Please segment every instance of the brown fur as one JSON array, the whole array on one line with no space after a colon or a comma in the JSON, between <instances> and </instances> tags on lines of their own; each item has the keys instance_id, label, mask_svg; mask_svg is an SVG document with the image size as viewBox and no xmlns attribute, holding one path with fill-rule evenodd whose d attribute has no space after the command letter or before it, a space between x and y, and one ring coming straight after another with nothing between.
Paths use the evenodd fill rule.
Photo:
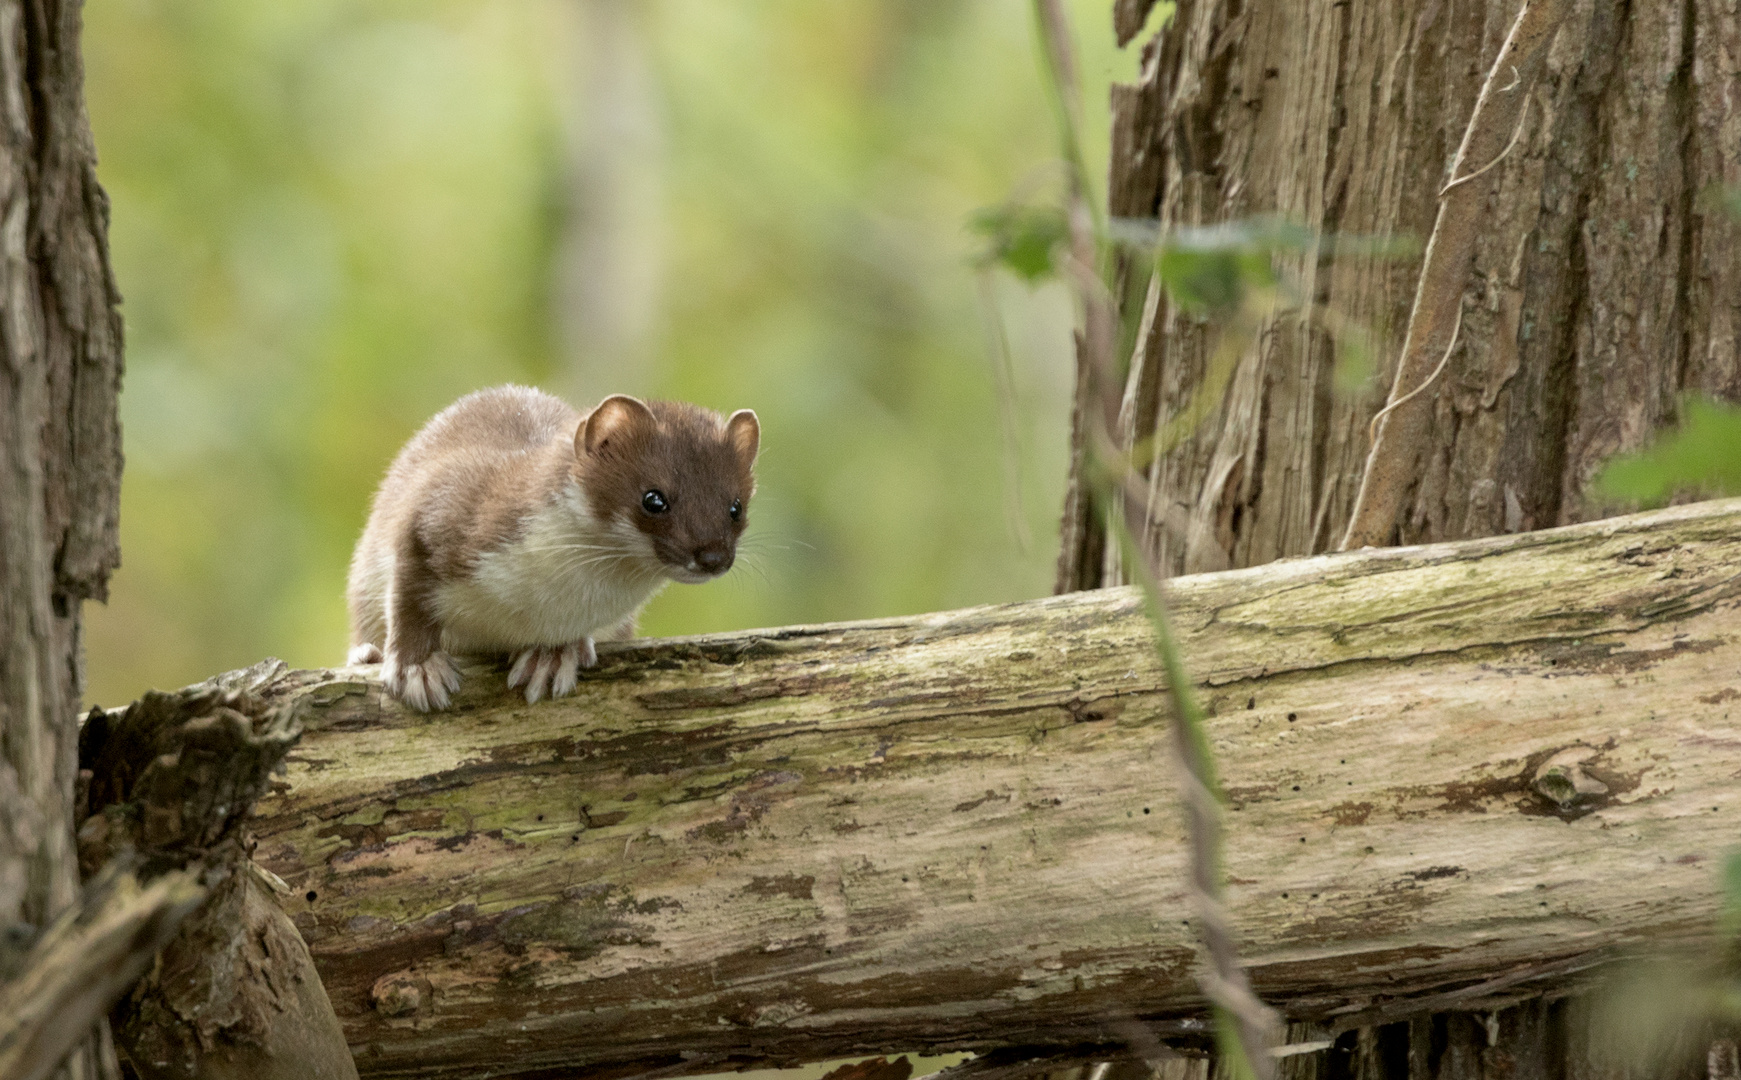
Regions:
<instances>
[{"instance_id":1,"label":"brown fur","mask_svg":"<svg viewBox=\"0 0 1741 1080\"><path fill-rule=\"evenodd\" d=\"M602 523L627 520L643 535L672 576L693 572L699 556L709 572L728 568L747 518L759 428L747 410L729 419L692 405L611 397L587 417L538 390L508 385L471 394L439 414L406 445L388 470L353 558L348 594L353 646L376 645L403 665L419 663L443 647L435 600L438 589L475 573L486 554L512 552L536 513L549 512L572 482L577 483L593 518ZM646 491L664 492L670 510L652 515L641 506ZM737 499L746 510L733 522L727 509ZM523 645L557 644L527 639Z\"/></svg>"},{"instance_id":2,"label":"brown fur","mask_svg":"<svg viewBox=\"0 0 1741 1080\"><path fill-rule=\"evenodd\" d=\"M728 425L723 440L719 415L687 403L653 401L640 407L601 408L603 415L590 415L576 437L576 459L584 469L579 475L595 516L603 521L620 507L639 508L643 493L656 489L667 496L671 509L658 516L640 512L633 515L637 528L651 540L662 561L681 566L697 551L725 551L728 561L747 522L747 504L754 485L751 469L757 446L733 442L736 431ZM734 499L741 499L745 511L735 523L726 512ZM607 431L596 432L600 420L608 422ZM635 399L611 398L608 403Z\"/></svg>"},{"instance_id":3,"label":"brown fur","mask_svg":"<svg viewBox=\"0 0 1741 1080\"><path fill-rule=\"evenodd\" d=\"M580 415L558 399L527 388L508 386L481 391L463 398L431 420L397 455L375 496L369 521L354 553L348 597L351 615L352 644L388 645L385 596L373 594L361 577L365 563L391 553L396 579L396 628L406 639L408 662L416 662L438 647L438 631L426 607L436 583L468 572L483 552L503 546L521 533L527 509L554 493L569 473L568 434L579 424Z\"/></svg>"}]
</instances>

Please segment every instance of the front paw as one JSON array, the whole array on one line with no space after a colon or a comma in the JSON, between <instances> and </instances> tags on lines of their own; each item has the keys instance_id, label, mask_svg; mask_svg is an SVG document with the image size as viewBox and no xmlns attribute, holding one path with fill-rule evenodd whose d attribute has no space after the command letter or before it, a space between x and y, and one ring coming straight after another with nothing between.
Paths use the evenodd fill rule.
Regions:
<instances>
[{"instance_id":1,"label":"front paw","mask_svg":"<svg viewBox=\"0 0 1741 1080\"><path fill-rule=\"evenodd\" d=\"M417 663L407 664L402 662L398 654L390 652L385 658L381 675L383 683L392 695L421 712L446 709L460 684L460 675L452 660L445 652L436 651Z\"/></svg>"},{"instance_id":2,"label":"front paw","mask_svg":"<svg viewBox=\"0 0 1741 1080\"><path fill-rule=\"evenodd\" d=\"M587 637L576 642L561 646L532 646L516 654L508 678L509 687L523 687L527 703L535 703L546 695L552 698L565 696L575 689L579 669L596 665L596 653L593 638Z\"/></svg>"}]
</instances>

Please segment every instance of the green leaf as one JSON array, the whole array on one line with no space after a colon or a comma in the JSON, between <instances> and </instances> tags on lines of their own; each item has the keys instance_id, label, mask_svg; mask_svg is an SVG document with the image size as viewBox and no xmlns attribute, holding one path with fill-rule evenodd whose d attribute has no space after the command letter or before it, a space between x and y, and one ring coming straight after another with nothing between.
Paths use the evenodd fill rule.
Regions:
<instances>
[{"instance_id":1,"label":"green leaf","mask_svg":"<svg viewBox=\"0 0 1741 1080\"><path fill-rule=\"evenodd\" d=\"M1147 251L1170 250L1233 254L1314 253L1322 257L1360 255L1388 258L1411 257L1420 253L1420 244L1413 236L1380 236L1315 232L1305 226L1269 214L1206 226L1177 226L1166 230L1153 218L1114 217L1107 225L1110 239L1128 248Z\"/></svg>"},{"instance_id":2,"label":"green leaf","mask_svg":"<svg viewBox=\"0 0 1741 1080\"><path fill-rule=\"evenodd\" d=\"M1248 290L1276 288L1279 280L1273 261L1278 253L1324 256L1349 255L1397 257L1415 254L1419 246L1409 237L1371 237L1320 233L1276 216L1261 216L1206 226L1165 228L1156 219L1115 218L1108 224L1110 239L1128 249L1153 254L1164 285L1181 305L1200 314L1221 315L1241 307ZM1361 356L1355 352L1351 371L1359 373ZM1357 373L1355 383L1366 376Z\"/></svg>"},{"instance_id":3,"label":"green leaf","mask_svg":"<svg viewBox=\"0 0 1741 1080\"><path fill-rule=\"evenodd\" d=\"M1712 495L1741 494L1741 407L1721 404L1703 397L1688 395L1682 402L1683 421L1676 430L1659 436L1652 446L1640 452L1616 456L1606 463L1594 481L1595 491L1610 498L1634 501L1647 505L1660 505L1677 492L1690 489Z\"/></svg>"},{"instance_id":4,"label":"green leaf","mask_svg":"<svg viewBox=\"0 0 1741 1080\"><path fill-rule=\"evenodd\" d=\"M1056 273L1056 250L1068 238L1068 223L1061 208L1004 205L978 210L970 220L970 227L989 241L988 246L976 260L980 266L1003 265L1030 283L1050 277Z\"/></svg>"},{"instance_id":5,"label":"green leaf","mask_svg":"<svg viewBox=\"0 0 1741 1080\"><path fill-rule=\"evenodd\" d=\"M1187 309L1200 313L1218 315L1234 311L1241 307L1248 289L1273 287L1277 280L1268 253L1219 250L1194 250L1169 246L1163 250L1157 262L1157 270L1164 285L1175 301Z\"/></svg>"}]
</instances>

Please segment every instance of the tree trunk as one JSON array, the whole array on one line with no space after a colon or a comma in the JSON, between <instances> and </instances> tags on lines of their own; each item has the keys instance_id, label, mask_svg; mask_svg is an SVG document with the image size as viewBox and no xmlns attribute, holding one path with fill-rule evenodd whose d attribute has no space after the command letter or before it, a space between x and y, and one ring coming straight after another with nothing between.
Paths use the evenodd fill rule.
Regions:
<instances>
[{"instance_id":1,"label":"tree trunk","mask_svg":"<svg viewBox=\"0 0 1741 1080\"><path fill-rule=\"evenodd\" d=\"M110 1006L153 965L159 950L171 940L183 919L203 902L206 893L187 871L162 875L142 889L131 872L119 869L103 874L86 889L81 905L67 908L35 941L18 976L0 986L0 1075L12 1080L39 1080L54 1073L74 1048L89 1038L92 1028L102 1022ZM95 1064L89 1059L71 1064L72 1075ZM99 1061L114 1051L106 1042L100 1042Z\"/></svg>"},{"instance_id":2,"label":"tree trunk","mask_svg":"<svg viewBox=\"0 0 1741 1080\"><path fill-rule=\"evenodd\" d=\"M1588 483L1601 462L1675 420L1682 391L1741 397L1741 226L1708 199L1713 187L1741 184L1741 14L1730 0L1580 0L1562 25L1542 78L1533 85L1519 145L1478 181L1489 203L1465 288L1460 341L1431 395L1433 446L1398 523L1397 542L1413 543L1515 532L1604 516ZM1180 0L1175 17L1145 49L1143 80L1114 90L1111 212L1187 225L1276 212L1329 233L1426 236L1480 85L1519 6L1518 0L1411 0L1330 4ZM1374 329L1379 372L1366 391L1347 397L1334 390L1335 349L1325 332L1292 313L1275 319L1241 363L1221 409L1149 473L1153 509L1143 537L1175 573L1225 569L1331 549L1346 525L1366 454L1368 425L1383 399L1414 300L1418 261L1345 257L1329 263L1297 258L1289 268L1311 298ZM1201 380L1214 333L1158 296L1132 369L1128 394L1138 437L1178 411ZM1094 562L1100 553L1082 548L1071 560Z\"/></svg>"},{"instance_id":3,"label":"tree trunk","mask_svg":"<svg viewBox=\"0 0 1741 1080\"><path fill-rule=\"evenodd\" d=\"M77 900L80 879L72 836L78 718L83 679L79 606L85 598L105 596L107 577L118 563L116 524L121 463L116 404L121 368L122 328L106 248L107 201L94 176L95 153L83 103L79 5L58 0L0 1L0 235L0 933L0 978L12 978L36 932ZM115 1075L113 1052L92 1045L69 1062L69 1076Z\"/></svg>"},{"instance_id":4,"label":"tree trunk","mask_svg":"<svg viewBox=\"0 0 1741 1080\"><path fill-rule=\"evenodd\" d=\"M0 1005L0 1074L33 1080L65 1056L57 1073L68 1080L119 1079L120 1068L104 1013L145 970L211 886L226 903L207 906L178 943L183 962L173 986L152 982L129 1003L136 1010L184 999L196 985L186 974L202 960L231 978L199 1004L202 1031L222 1025L221 1013L243 1000L268 1000L274 1007L236 1027L291 1037L257 1040L232 1056L246 1076L354 1077L345 1046L305 955L298 969L296 932L271 904L249 903L245 857L230 840L223 855L209 849L217 835L193 840L174 863L194 865L190 873L145 858L141 873L157 879L140 889L130 870L141 862L115 827L106 846L95 833L79 839L112 867L79 906L81 861L73 830L87 803L78 788L83 659L80 642L82 600L105 597L107 577L118 564L117 523L121 460L117 402L122 364L122 325L107 250L108 202L95 177L95 151L83 103L79 3L0 0L0 280ZM149 1076L223 1077L228 1066L190 1051L190 1067L167 1073L150 1060L133 1060ZM142 756L121 771L132 778L175 759L146 738ZM192 806L176 799L141 828L162 833L163 821L195 822ZM185 765L197 773L210 731L191 728ZM248 945L266 947L272 959L247 971ZM230 800L226 821L244 816L251 796ZM186 957L190 950L230 947L233 955ZM148 1046L138 1032L123 1027L124 1042ZM274 981L277 997L248 984ZM222 727L222 716L195 719Z\"/></svg>"},{"instance_id":5,"label":"tree trunk","mask_svg":"<svg viewBox=\"0 0 1741 1080\"><path fill-rule=\"evenodd\" d=\"M472 667L454 712L422 716L383 698L371 667L287 674L259 692L309 709L285 786L259 804L257 857L291 886L287 906L310 945L364 1075L432 1077L574 1069L713 1071L731 1064L1017 1043L1122 1043L1137 1018L1164 1033L1199 1033L1195 938L1184 913L1186 852L1166 750L1167 695L1138 593L1114 590L907 619L612 646L572 698L531 707L504 691L500 668ZM1332 556L1173 582L1173 606L1229 789L1229 905L1258 991L1329 1033L1455 1000L1489 1007L1546 977L1586 971L1616 947L1708 940L1719 895L1712 869L1741 820L1731 777L1737 769L1741 500L1513 538Z\"/></svg>"},{"instance_id":6,"label":"tree trunk","mask_svg":"<svg viewBox=\"0 0 1741 1080\"><path fill-rule=\"evenodd\" d=\"M1531 85L1518 144L1475 183L1487 202L1461 301L1461 332L1445 371L1428 391L1431 449L1397 519L1392 542L1411 543L1519 532L1611 514L1589 487L1600 463L1675 421L1683 392L1741 397L1741 227L1708 196L1741 182L1741 12L1727 0L1578 0L1559 30L1542 77ZM1274 212L1327 233L1427 236L1480 88L1521 0L1429 0L1304 5L1280 0L1179 0L1174 19L1146 44L1139 83L1114 88L1110 212L1197 225ZM1345 257L1329 262L1297 257L1287 266L1308 299L1372 328L1376 345L1376 377L1356 396L1335 389L1335 346L1318 324L1295 313L1275 317L1241 361L1219 409L1176 450L1145 471L1151 498L1141 540L1172 573L1253 566L1333 548L1347 525L1367 452L1369 424L1385 397L1409 321L1421 263ZM1323 1069L1365 1077L1575 1075L1565 1004L1517 1007L1489 1029L1451 1012L1349 1035L1334 1063L1289 1059L1300 1077ZM1126 384L1127 437L1141 438L1178 413L1203 380L1215 330L1175 309L1153 288ZM1072 544L1069 507L1060 580L1116 585L1125 575L1092 534ZM1115 24L1123 42L1137 35L1153 0L1116 0Z\"/></svg>"}]
</instances>

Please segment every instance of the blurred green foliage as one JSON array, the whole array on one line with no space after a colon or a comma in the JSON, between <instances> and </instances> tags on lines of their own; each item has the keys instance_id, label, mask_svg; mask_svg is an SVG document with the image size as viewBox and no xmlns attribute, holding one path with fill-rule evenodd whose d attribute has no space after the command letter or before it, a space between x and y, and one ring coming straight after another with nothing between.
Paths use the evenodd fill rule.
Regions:
<instances>
[{"instance_id":1,"label":"blurred green foliage","mask_svg":"<svg viewBox=\"0 0 1741 1080\"><path fill-rule=\"evenodd\" d=\"M108 606L89 608L90 700L110 704L275 654L298 666L338 663L345 649L344 575L371 493L393 453L424 420L463 392L508 380L541 384L583 405L618 389L759 410L766 435L745 566L718 584L670 587L645 614L643 632L665 634L903 613L1034 596L1048 591L1066 456L1071 308L1061 288L999 280L990 287L1009 341L1008 439L976 294L974 212L1062 178L1027 8L1004 0L771 0L747 5L671 0L634 4L661 133L656 315L648 357L593 385L576 386L558 326L557 254L571 185L565 145L582 45L574 5L553 0L279 0L111 0L86 8L87 96L113 210L112 247L128 326L121 568ZM1107 0L1072 2L1084 57L1090 161L1105 161L1107 83L1134 75L1135 58L1112 49Z\"/></svg>"},{"instance_id":2,"label":"blurred green foliage","mask_svg":"<svg viewBox=\"0 0 1741 1080\"><path fill-rule=\"evenodd\" d=\"M1063 210L1054 206L1037 207L1006 204L980 210L971 217L972 227L988 242L977 260L982 267L1003 266L1030 284L1054 276L1057 249L1068 240L1068 224Z\"/></svg>"},{"instance_id":3,"label":"blurred green foliage","mask_svg":"<svg viewBox=\"0 0 1741 1080\"><path fill-rule=\"evenodd\" d=\"M1352 396L1368 392L1376 367L1373 329L1303 295L1293 274L1281 272L1282 262L1348 256L1385 259L1411 258L1421 252L1418 239L1408 235L1373 236L1319 232L1276 216L1256 216L1212 225L1161 230L1159 223L1151 219L1113 218L1108 225L1109 238L1126 249L1153 258L1155 271L1174 302L1189 314L1241 335L1254 332L1253 319L1267 318L1279 311L1296 311L1331 334L1338 349L1333 382L1336 392ZM1190 425L1201 419L1201 409L1219 401L1223 386L1213 377L1198 389L1200 402L1180 417Z\"/></svg>"},{"instance_id":4,"label":"blurred green foliage","mask_svg":"<svg viewBox=\"0 0 1741 1080\"><path fill-rule=\"evenodd\" d=\"M1741 494L1741 406L1728 405L1691 394L1682 400L1680 426L1658 436L1651 446L1636 453L1616 456L1608 461L1594 480L1597 492L1610 498L1660 506L1679 491L1711 496Z\"/></svg>"},{"instance_id":5,"label":"blurred green foliage","mask_svg":"<svg viewBox=\"0 0 1741 1080\"><path fill-rule=\"evenodd\" d=\"M1725 937L1733 940L1741 936L1741 852L1732 852L1725 860L1722 873L1723 899L1720 922Z\"/></svg>"}]
</instances>

